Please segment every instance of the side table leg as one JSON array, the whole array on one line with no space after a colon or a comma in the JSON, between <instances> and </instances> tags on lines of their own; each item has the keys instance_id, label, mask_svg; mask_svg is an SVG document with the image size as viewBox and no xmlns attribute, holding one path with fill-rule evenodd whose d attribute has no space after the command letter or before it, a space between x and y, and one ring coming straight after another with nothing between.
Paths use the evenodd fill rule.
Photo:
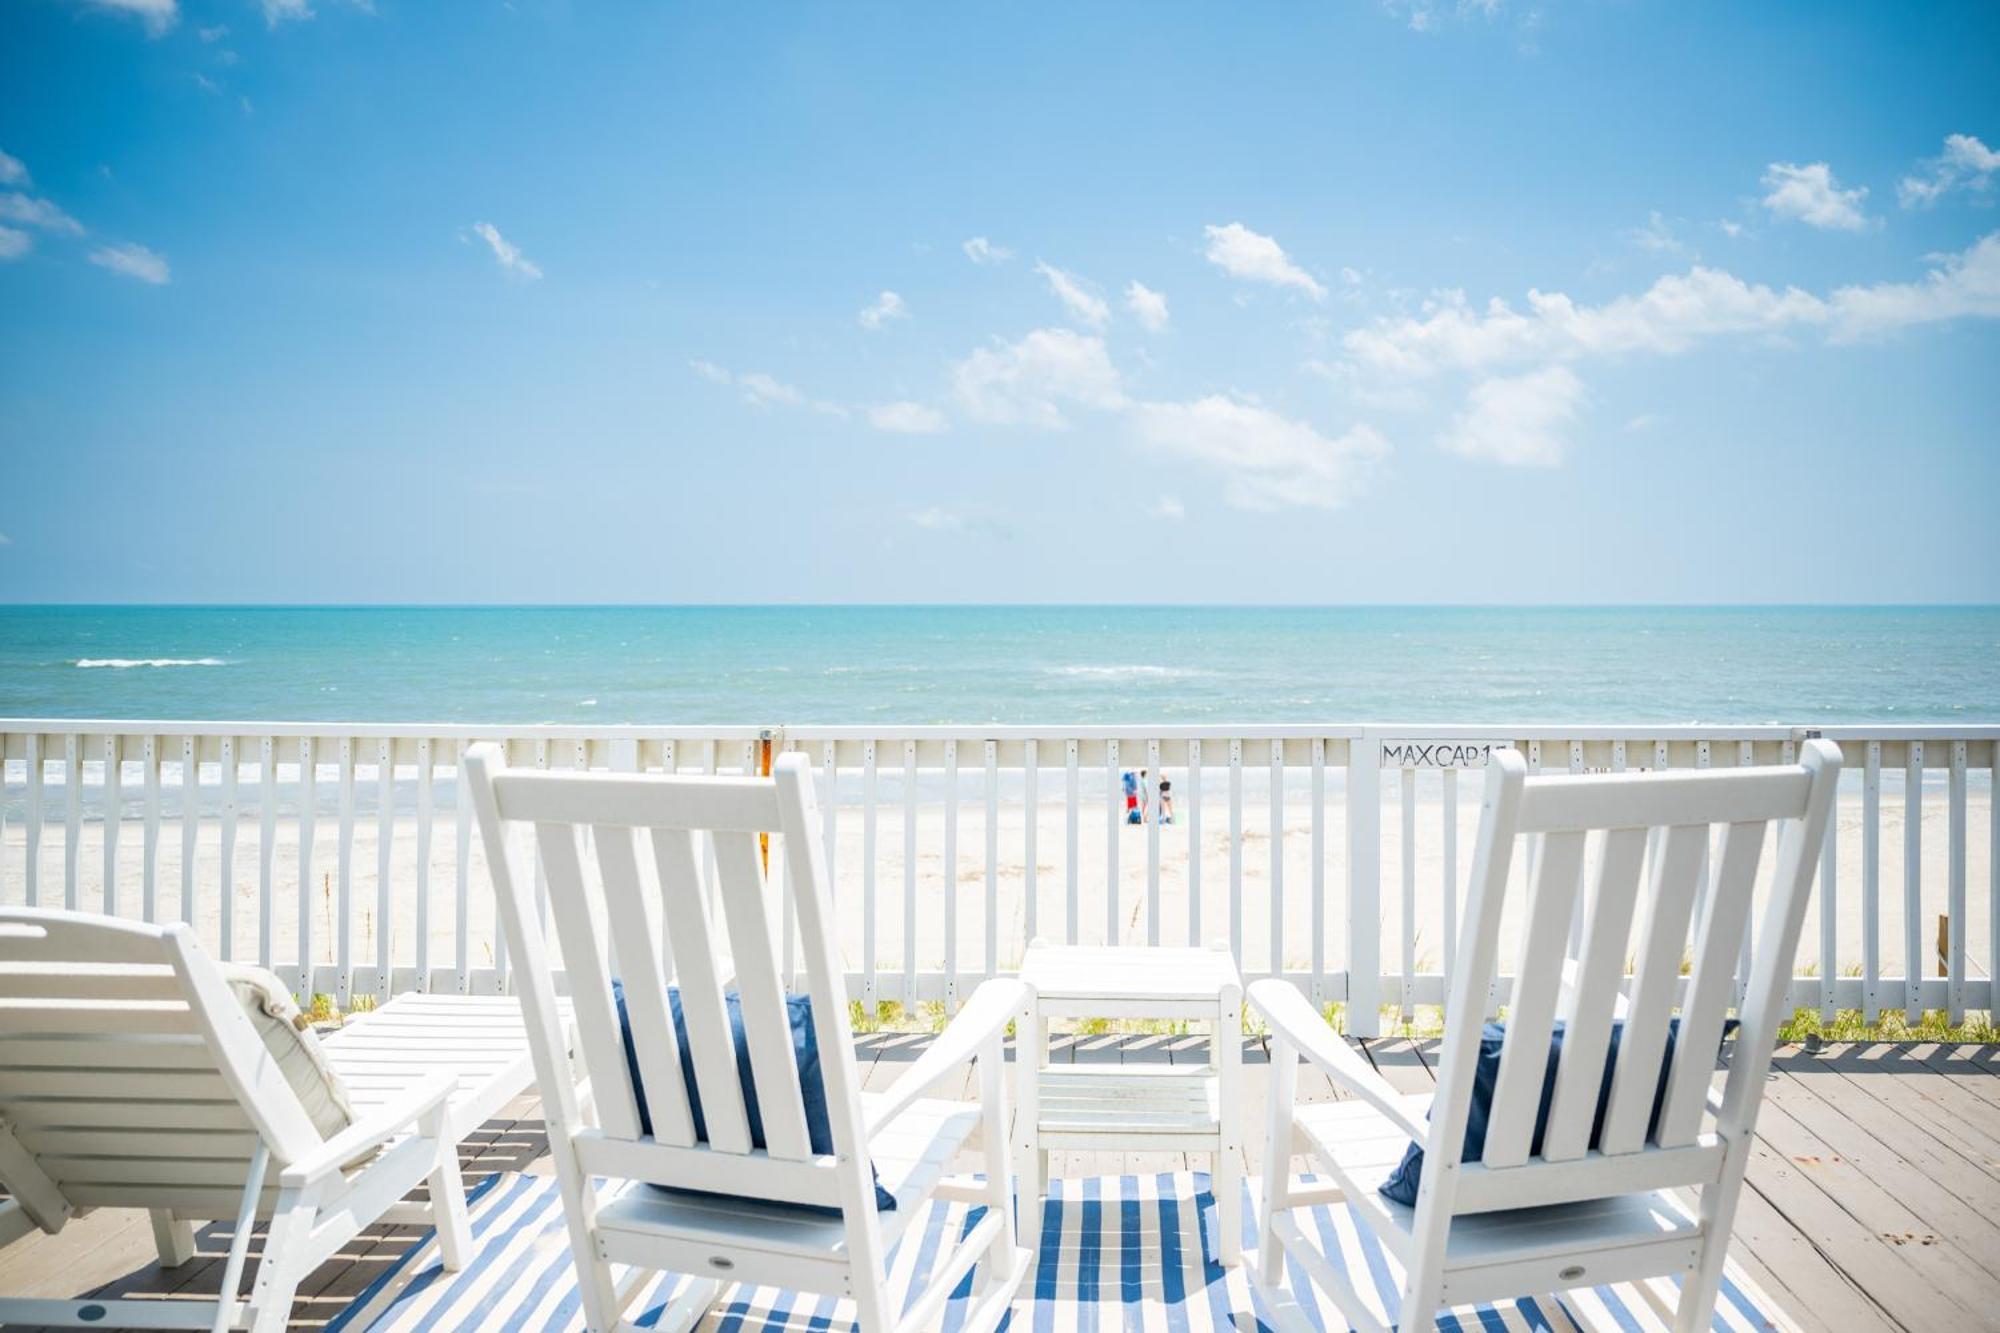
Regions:
<instances>
[{"instance_id":1,"label":"side table leg","mask_svg":"<svg viewBox=\"0 0 2000 1333\"><path fill-rule=\"evenodd\" d=\"M1017 1201L1016 1222L1019 1243L1029 1251L1031 1264L1040 1257L1047 1156L1039 1147L1039 1077L1041 1062L1046 1058L1047 1038L1046 1023L1040 1018L1039 1007L1031 1001L1016 1022L1017 1105L1014 1134Z\"/></svg>"},{"instance_id":2,"label":"side table leg","mask_svg":"<svg viewBox=\"0 0 2000 1333\"><path fill-rule=\"evenodd\" d=\"M1211 1179L1216 1205L1218 1263L1234 1267L1241 1258L1243 1169L1244 1156L1241 1103L1242 1016L1240 987L1228 986L1222 992L1215 1043L1219 1085L1219 1145L1212 1164Z\"/></svg>"}]
</instances>

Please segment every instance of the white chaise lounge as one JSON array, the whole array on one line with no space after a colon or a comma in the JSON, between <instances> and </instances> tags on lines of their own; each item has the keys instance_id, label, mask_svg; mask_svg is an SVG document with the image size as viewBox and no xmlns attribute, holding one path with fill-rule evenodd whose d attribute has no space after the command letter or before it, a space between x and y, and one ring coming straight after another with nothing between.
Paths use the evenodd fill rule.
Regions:
<instances>
[{"instance_id":1,"label":"white chaise lounge","mask_svg":"<svg viewBox=\"0 0 2000 1333\"><path fill-rule=\"evenodd\" d=\"M320 1042L299 1027L290 997L268 971L216 965L185 925L159 926L68 912L0 908L0 1188L0 1247L38 1230L51 1233L93 1207L126 1207L150 1210L162 1265L177 1267L194 1256L196 1221L227 1220L235 1224L219 1301L0 1299L0 1322L98 1327L283 1329L299 1281L365 1227L381 1222L435 1223L446 1266L462 1266L469 1242L456 1143L531 1083L533 1073L517 1001L507 997L405 996ZM253 1219L271 1222L249 1298L239 1294ZM401 1202L423 1184L432 1203Z\"/></svg>"}]
</instances>

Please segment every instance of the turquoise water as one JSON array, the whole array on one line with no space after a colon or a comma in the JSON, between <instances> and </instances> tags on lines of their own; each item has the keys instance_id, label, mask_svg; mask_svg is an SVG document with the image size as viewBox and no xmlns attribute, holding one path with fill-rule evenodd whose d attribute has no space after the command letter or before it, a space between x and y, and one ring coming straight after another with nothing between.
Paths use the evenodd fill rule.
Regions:
<instances>
[{"instance_id":1,"label":"turquoise water","mask_svg":"<svg viewBox=\"0 0 2000 1333\"><path fill-rule=\"evenodd\" d=\"M0 716L290 720L641 723L1040 723L1333 721L1498 722L2000 722L2000 608L1095 608L1059 607L537 608L306 608L0 607Z\"/></svg>"}]
</instances>

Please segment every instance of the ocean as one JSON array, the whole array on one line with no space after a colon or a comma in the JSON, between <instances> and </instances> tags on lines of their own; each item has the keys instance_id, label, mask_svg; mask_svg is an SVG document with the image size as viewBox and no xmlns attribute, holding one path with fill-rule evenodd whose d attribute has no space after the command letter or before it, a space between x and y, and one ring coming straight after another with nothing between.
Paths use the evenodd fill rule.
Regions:
<instances>
[{"instance_id":1,"label":"ocean","mask_svg":"<svg viewBox=\"0 0 2000 1333\"><path fill-rule=\"evenodd\" d=\"M1332 608L1120 607L17 607L0 607L0 717L637 724L1390 722L1939 723L2000 721L2000 607Z\"/></svg>"}]
</instances>

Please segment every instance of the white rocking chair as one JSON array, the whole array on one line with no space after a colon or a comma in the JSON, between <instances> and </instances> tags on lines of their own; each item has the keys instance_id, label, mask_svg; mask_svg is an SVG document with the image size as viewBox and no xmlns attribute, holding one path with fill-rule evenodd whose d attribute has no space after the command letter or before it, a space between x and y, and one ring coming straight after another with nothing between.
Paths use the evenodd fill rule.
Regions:
<instances>
[{"instance_id":1,"label":"white rocking chair","mask_svg":"<svg viewBox=\"0 0 2000 1333\"><path fill-rule=\"evenodd\" d=\"M1026 994L1018 980L988 980L921 1058L881 1097L861 1093L810 771L798 756L781 757L771 778L509 770L498 747L482 744L468 754L471 789L530 1028L587 1327L595 1333L635 1329L625 1310L657 1272L691 1276L656 1327L668 1333L691 1326L733 1281L851 1297L864 1333L919 1329L938 1320L951 1291L983 1258L969 1333L990 1331L1006 1312L1029 1258L1016 1247L1005 1100L1004 1033ZM986 1212L903 1311L892 1306L886 1262L889 1249L932 1197L985 1204ZM813 1152L776 943L785 901L793 906L834 1151ZM510 860L508 826L533 824L598 1123L583 1120L558 1035L550 948L528 876ZM753 1146L724 986L735 990L767 1146ZM981 1092L978 1104L926 1099L923 1093L976 1058ZM945 1167L976 1127L984 1134L985 1182L945 1180ZM621 979L640 1079L634 1088L611 983ZM695 1087L682 1076L682 1041L669 1010L668 979L678 986ZM719 921L697 865L702 836L713 846ZM599 875L586 878L578 833L591 829ZM764 850L785 860L783 883L767 885ZM896 1207L879 1212L870 1160ZM698 1095L707 1141L696 1139L689 1094ZM613 1264L631 1266L623 1282L613 1280Z\"/></svg>"},{"instance_id":2,"label":"white rocking chair","mask_svg":"<svg viewBox=\"0 0 2000 1333\"><path fill-rule=\"evenodd\" d=\"M1259 1281L1279 1289L1289 1254L1358 1329L1383 1328L1336 1263L1329 1263L1292 1210L1343 1199L1404 1271L1398 1326L1427 1330L1441 1308L1670 1275L1681 1278L1674 1326L1685 1333L1709 1327L1811 883L1842 759L1833 743L1810 739L1795 767L1529 778L1517 753L1498 751L1489 768L1463 932L1450 988L1434 1098L1399 1095L1285 981L1257 981L1247 996L1272 1024L1272 1066ZM1519 927L1520 939L1481 1161L1462 1162L1483 1030L1499 969L1502 915L1514 845L1540 835ZM1755 874L1770 822L1782 821L1775 866L1740 1000L1741 1024L1720 1096L1710 1088L1749 928ZM1427 1150L1413 1208L1377 1193L1412 1142ZM1347 1100L1296 1104L1299 1060L1324 1069ZM1284 1170L1297 1145L1333 1183L1302 1185ZM1580 952L1568 957L1573 911L1584 888L1587 839L1596 870L1582 907ZM1602 1122L1596 1116L1615 1020L1623 1021ZM1700 891L1712 824L1724 826L1712 881ZM1546 1079L1554 1085L1545 1127L1536 1122ZM1563 1024L1560 1059L1550 1075L1552 1030ZM1699 1209L1686 1210L1671 1191L1697 1190ZM1678 1005L1678 1030L1669 1054L1670 1012ZM1650 847L1650 884L1639 890Z\"/></svg>"}]
</instances>

